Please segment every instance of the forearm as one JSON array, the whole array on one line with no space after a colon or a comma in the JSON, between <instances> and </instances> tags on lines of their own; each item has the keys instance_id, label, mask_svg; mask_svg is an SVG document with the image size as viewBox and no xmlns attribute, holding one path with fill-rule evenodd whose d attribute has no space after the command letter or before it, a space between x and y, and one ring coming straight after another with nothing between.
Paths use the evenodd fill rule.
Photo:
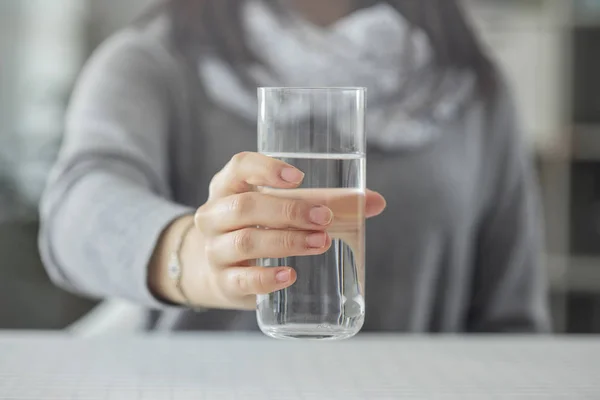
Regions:
<instances>
[{"instance_id":1,"label":"forearm","mask_svg":"<svg viewBox=\"0 0 600 400\"><path fill-rule=\"evenodd\" d=\"M91 163L85 170L72 168L49 184L42 203L41 213L40 249L46 268L55 283L72 291L97 298L122 298L147 307L162 307L149 291L147 283L148 264L161 233L177 217L191 213L192 209L172 202L152 193L141 184L144 178L125 164L114 163Z\"/></svg>"}]
</instances>

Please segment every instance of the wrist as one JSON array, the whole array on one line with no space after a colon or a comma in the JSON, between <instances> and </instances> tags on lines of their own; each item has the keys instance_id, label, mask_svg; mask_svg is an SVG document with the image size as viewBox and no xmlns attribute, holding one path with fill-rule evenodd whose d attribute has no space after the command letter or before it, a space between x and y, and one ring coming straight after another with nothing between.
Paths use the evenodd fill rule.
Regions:
<instances>
[{"instance_id":1,"label":"wrist","mask_svg":"<svg viewBox=\"0 0 600 400\"><path fill-rule=\"evenodd\" d=\"M149 289L157 298L169 303L183 305L187 303L185 298L177 287L177 283L170 274L170 265L172 261L173 252L175 251L179 241L183 240L179 254L180 262L180 266L184 268L188 261L183 258L183 249L189 247L188 243L188 238L195 229L188 229L193 222L193 216L186 215L172 222L163 232L158 242L153 256L149 265L148 280Z\"/></svg>"},{"instance_id":2,"label":"wrist","mask_svg":"<svg viewBox=\"0 0 600 400\"><path fill-rule=\"evenodd\" d=\"M194 216L184 216L174 221L162 234L149 267L148 285L151 291L157 298L169 303L184 306L192 306L196 308L221 308L225 309L234 307L221 290L216 275L212 272L206 257L205 246L205 241L201 232L197 228L188 229L194 220ZM179 288L176 280L169 274L169 264L174 251L176 251L180 240L182 241L179 250L179 266L181 270L181 279Z\"/></svg>"}]
</instances>

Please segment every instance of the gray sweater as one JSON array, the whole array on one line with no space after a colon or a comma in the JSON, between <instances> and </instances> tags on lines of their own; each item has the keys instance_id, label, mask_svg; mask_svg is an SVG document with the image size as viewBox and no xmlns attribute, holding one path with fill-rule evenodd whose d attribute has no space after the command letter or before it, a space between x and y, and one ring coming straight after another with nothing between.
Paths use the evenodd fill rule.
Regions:
<instances>
[{"instance_id":1,"label":"gray sweater","mask_svg":"<svg viewBox=\"0 0 600 400\"><path fill-rule=\"evenodd\" d=\"M217 106L205 96L193 67L174 52L167 39L166 29L159 25L125 30L102 46L87 66L76 89L68 115L63 149L51 177L41 206L42 226L39 243L47 270L56 283L72 291L99 298L125 298L169 316L169 329L257 329L254 313L214 310L199 314L167 307L152 297L147 286L147 264L162 230L175 218L192 212L205 201L210 178L237 152L256 149L256 125ZM365 331L452 332L535 332L549 329L546 277L541 263L538 209L531 167L522 143L511 102L503 91L486 111L483 101L472 105L446 129L442 138L421 149L403 153L388 153L371 149L368 154L367 186L382 193L389 203L386 213L367 224L367 271Z\"/></svg>"}]
</instances>

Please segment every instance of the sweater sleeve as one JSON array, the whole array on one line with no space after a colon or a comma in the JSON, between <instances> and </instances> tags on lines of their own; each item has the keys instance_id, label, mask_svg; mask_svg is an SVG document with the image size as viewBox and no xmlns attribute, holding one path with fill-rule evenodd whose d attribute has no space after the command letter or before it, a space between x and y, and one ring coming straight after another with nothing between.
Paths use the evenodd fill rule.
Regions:
<instances>
[{"instance_id":1,"label":"sweater sleeve","mask_svg":"<svg viewBox=\"0 0 600 400\"><path fill-rule=\"evenodd\" d=\"M176 218L193 211L170 200L168 138L170 126L170 111L167 81L161 58L165 56L152 47L159 47L134 29L122 33L107 42L94 56L84 71L75 91L67 117L64 141L56 167L52 172L41 205L41 228L39 241L42 258L52 280L68 290L98 298L116 297L127 299L149 307L161 307L150 293L147 284L147 267L160 234Z\"/></svg>"},{"instance_id":2,"label":"sweater sleeve","mask_svg":"<svg viewBox=\"0 0 600 400\"><path fill-rule=\"evenodd\" d=\"M472 301L467 330L474 332L547 332L550 328L548 297L548 288L545 268L542 259L542 243L541 215L536 182L531 161L518 126L517 115L512 99L507 95L508 91L505 87L497 102L491 109L485 149L482 153L488 174L482 186L485 192L482 216L479 225Z\"/></svg>"}]
</instances>

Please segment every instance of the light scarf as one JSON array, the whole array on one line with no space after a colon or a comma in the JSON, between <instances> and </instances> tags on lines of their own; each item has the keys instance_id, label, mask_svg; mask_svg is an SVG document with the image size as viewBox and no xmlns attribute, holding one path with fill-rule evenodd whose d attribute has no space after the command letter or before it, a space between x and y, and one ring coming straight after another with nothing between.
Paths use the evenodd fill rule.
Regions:
<instances>
[{"instance_id":1,"label":"light scarf","mask_svg":"<svg viewBox=\"0 0 600 400\"><path fill-rule=\"evenodd\" d=\"M408 23L402 15L386 2L360 10L325 28L317 26L294 14L290 19L279 18L268 6L257 0L250 0L244 7L243 16L250 47L269 67L272 72L257 66L250 69L249 74L260 86L317 87L367 87L367 141L370 145L389 150L403 150L422 146L442 134L445 124L453 118L473 93L475 77L471 73L450 70L442 74L435 70L433 49L426 33ZM256 119L258 105L255 91L248 90L225 63L216 57L203 56L198 67L201 78L211 99L224 107L250 120Z\"/></svg>"}]
</instances>

